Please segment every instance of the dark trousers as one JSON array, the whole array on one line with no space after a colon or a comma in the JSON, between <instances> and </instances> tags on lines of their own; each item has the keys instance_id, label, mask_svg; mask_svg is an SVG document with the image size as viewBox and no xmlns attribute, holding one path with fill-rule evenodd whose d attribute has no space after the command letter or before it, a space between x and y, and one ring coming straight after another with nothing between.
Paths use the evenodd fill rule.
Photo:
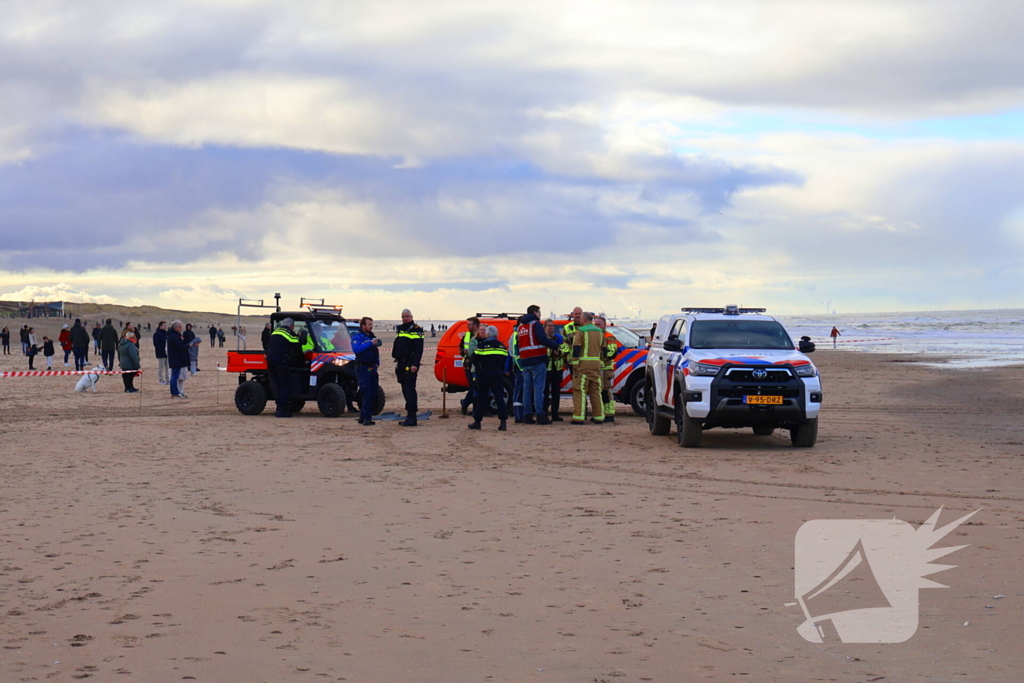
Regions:
<instances>
[{"instance_id":1,"label":"dark trousers","mask_svg":"<svg viewBox=\"0 0 1024 683\"><path fill-rule=\"evenodd\" d=\"M560 392L563 370L547 370L544 400L544 413L549 414L553 418L558 416L560 397Z\"/></svg>"},{"instance_id":2,"label":"dark trousers","mask_svg":"<svg viewBox=\"0 0 1024 683\"><path fill-rule=\"evenodd\" d=\"M418 397L416 388L417 374L400 367L396 369L396 377L402 389L402 393L405 401L405 409L409 418L415 420L418 412Z\"/></svg>"},{"instance_id":3,"label":"dark trousers","mask_svg":"<svg viewBox=\"0 0 1024 683\"><path fill-rule=\"evenodd\" d=\"M83 370L85 369L88 347L73 347L73 352L75 360L75 370Z\"/></svg>"},{"instance_id":4,"label":"dark trousers","mask_svg":"<svg viewBox=\"0 0 1024 683\"><path fill-rule=\"evenodd\" d=\"M371 365L356 364L356 374L360 395L360 420L364 421L368 421L372 420L374 408L376 401L378 381L378 367Z\"/></svg>"},{"instance_id":5,"label":"dark trousers","mask_svg":"<svg viewBox=\"0 0 1024 683\"><path fill-rule=\"evenodd\" d=\"M210 343L211 347L214 347L215 345L216 335L211 335L210 338Z\"/></svg>"},{"instance_id":6,"label":"dark trousers","mask_svg":"<svg viewBox=\"0 0 1024 683\"><path fill-rule=\"evenodd\" d=\"M523 374L520 370L514 370L513 398L513 409L514 417L517 422L522 422L525 417L523 402L524 385Z\"/></svg>"},{"instance_id":7,"label":"dark trousers","mask_svg":"<svg viewBox=\"0 0 1024 683\"><path fill-rule=\"evenodd\" d=\"M461 404L467 412L475 405L478 394L478 385L477 374L466 368L466 375L468 388L465 396L462 400Z\"/></svg>"},{"instance_id":8,"label":"dark trousers","mask_svg":"<svg viewBox=\"0 0 1024 683\"><path fill-rule=\"evenodd\" d=\"M27 355L28 359L28 370L34 370L34 359L36 354L30 350Z\"/></svg>"},{"instance_id":9,"label":"dark trousers","mask_svg":"<svg viewBox=\"0 0 1024 683\"><path fill-rule=\"evenodd\" d=\"M124 385L125 391L129 391L134 389L134 379L137 373L133 372L126 372L121 375Z\"/></svg>"},{"instance_id":10,"label":"dark trousers","mask_svg":"<svg viewBox=\"0 0 1024 683\"><path fill-rule=\"evenodd\" d=\"M482 374L477 377L477 393L474 406L473 417L475 422L481 422L490 402L490 397L494 398L497 405L499 419L504 422L507 418L507 406L503 378L501 374L489 375Z\"/></svg>"},{"instance_id":11,"label":"dark trousers","mask_svg":"<svg viewBox=\"0 0 1024 683\"><path fill-rule=\"evenodd\" d=\"M69 357L71 353L71 349L66 349L62 352L64 352L64 361L65 365L68 363Z\"/></svg>"},{"instance_id":12,"label":"dark trousers","mask_svg":"<svg viewBox=\"0 0 1024 683\"><path fill-rule=\"evenodd\" d=\"M102 363L108 371L112 371L114 363L115 355L115 350L102 350L101 353Z\"/></svg>"},{"instance_id":13,"label":"dark trousers","mask_svg":"<svg viewBox=\"0 0 1024 683\"><path fill-rule=\"evenodd\" d=\"M290 368L284 365L273 364L269 364L269 369L276 384L274 388L277 413L289 413L288 406L291 399L292 387L292 380Z\"/></svg>"}]
</instances>

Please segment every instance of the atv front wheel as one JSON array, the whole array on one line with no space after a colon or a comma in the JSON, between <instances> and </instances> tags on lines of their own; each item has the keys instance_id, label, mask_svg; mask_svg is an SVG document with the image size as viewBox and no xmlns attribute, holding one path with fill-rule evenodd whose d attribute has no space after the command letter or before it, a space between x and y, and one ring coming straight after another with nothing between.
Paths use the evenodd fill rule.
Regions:
<instances>
[{"instance_id":1,"label":"atv front wheel","mask_svg":"<svg viewBox=\"0 0 1024 683\"><path fill-rule=\"evenodd\" d=\"M322 385L317 395L317 404L320 411L325 417L338 417L345 411L347 403L344 390L340 385L333 383Z\"/></svg>"},{"instance_id":2,"label":"atv front wheel","mask_svg":"<svg viewBox=\"0 0 1024 683\"><path fill-rule=\"evenodd\" d=\"M373 415L377 415L383 412L386 404L386 397L382 388L378 384L377 388L375 404L373 408Z\"/></svg>"},{"instance_id":3,"label":"atv front wheel","mask_svg":"<svg viewBox=\"0 0 1024 683\"><path fill-rule=\"evenodd\" d=\"M262 384L253 380L249 380L239 385L236 390L235 395L235 403L237 408L242 414L249 415L256 415L261 413L265 408L267 401L267 394L266 390Z\"/></svg>"}]
</instances>

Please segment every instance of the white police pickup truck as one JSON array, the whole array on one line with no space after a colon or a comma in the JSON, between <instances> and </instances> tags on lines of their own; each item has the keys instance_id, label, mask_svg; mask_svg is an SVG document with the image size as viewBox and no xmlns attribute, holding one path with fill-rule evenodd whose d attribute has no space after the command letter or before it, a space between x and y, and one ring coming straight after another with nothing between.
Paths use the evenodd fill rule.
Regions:
<instances>
[{"instance_id":1,"label":"white police pickup truck","mask_svg":"<svg viewBox=\"0 0 1024 683\"><path fill-rule=\"evenodd\" d=\"M730 306L723 308L683 308L681 313L666 315L658 321L646 362L645 379L646 412L650 433L667 436L674 421L679 445L688 448L700 447L703 430L714 428L752 428L756 435L770 435L778 428L789 429L793 446L810 448L816 443L819 411L822 400L822 389L817 369L805 354L814 350L814 345L806 337L796 346L781 323L764 314L765 310Z\"/></svg>"}]
</instances>

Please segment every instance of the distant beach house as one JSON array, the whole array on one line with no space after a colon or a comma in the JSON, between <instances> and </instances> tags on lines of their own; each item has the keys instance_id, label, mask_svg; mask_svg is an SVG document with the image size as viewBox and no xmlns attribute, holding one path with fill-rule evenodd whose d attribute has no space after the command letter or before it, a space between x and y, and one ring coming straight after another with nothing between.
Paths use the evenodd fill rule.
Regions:
<instances>
[{"instance_id":1,"label":"distant beach house","mask_svg":"<svg viewBox=\"0 0 1024 683\"><path fill-rule=\"evenodd\" d=\"M20 305L18 309L18 313L19 317L35 318L50 317L62 318L66 316L66 309L65 302L32 302Z\"/></svg>"}]
</instances>

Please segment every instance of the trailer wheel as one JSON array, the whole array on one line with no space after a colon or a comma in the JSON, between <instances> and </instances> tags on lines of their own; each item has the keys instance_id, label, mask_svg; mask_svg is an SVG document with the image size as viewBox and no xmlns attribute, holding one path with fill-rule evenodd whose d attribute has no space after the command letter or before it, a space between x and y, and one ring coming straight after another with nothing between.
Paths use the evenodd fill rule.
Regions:
<instances>
[{"instance_id":1,"label":"trailer wheel","mask_svg":"<svg viewBox=\"0 0 1024 683\"><path fill-rule=\"evenodd\" d=\"M262 413L267 403L267 394L266 390L262 384L254 380L249 380L239 385L236 390L235 395L235 403L237 408L242 414L249 415L256 415Z\"/></svg>"},{"instance_id":2,"label":"trailer wheel","mask_svg":"<svg viewBox=\"0 0 1024 683\"><path fill-rule=\"evenodd\" d=\"M347 405L345 391L340 385L333 383L323 384L317 395L317 404L320 411L325 417L339 417L345 410Z\"/></svg>"}]
</instances>

